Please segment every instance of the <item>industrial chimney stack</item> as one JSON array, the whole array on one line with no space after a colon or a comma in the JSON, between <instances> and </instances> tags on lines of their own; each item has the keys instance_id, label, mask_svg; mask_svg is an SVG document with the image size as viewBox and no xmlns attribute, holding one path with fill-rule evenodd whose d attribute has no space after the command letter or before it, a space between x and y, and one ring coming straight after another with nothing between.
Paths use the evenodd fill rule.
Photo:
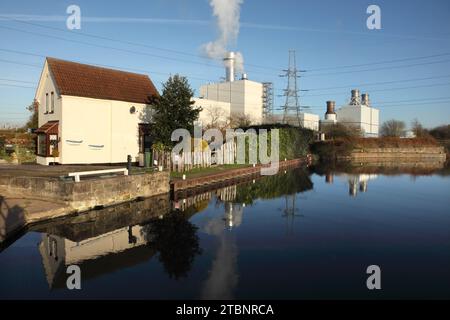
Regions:
<instances>
[{"instance_id":1,"label":"industrial chimney stack","mask_svg":"<svg viewBox=\"0 0 450 320\"><path fill-rule=\"evenodd\" d=\"M361 102L360 91L356 89L355 89L351 91L351 98L350 105L361 105Z\"/></svg>"},{"instance_id":2,"label":"industrial chimney stack","mask_svg":"<svg viewBox=\"0 0 450 320\"><path fill-rule=\"evenodd\" d=\"M335 111L335 101L327 101L327 111L325 115L325 119L327 120L331 120L335 121L337 117Z\"/></svg>"},{"instance_id":3,"label":"industrial chimney stack","mask_svg":"<svg viewBox=\"0 0 450 320\"><path fill-rule=\"evenodd\" d=\"M362 105L364 105L368 107L370 107L370 103L369 94L365 93L366 94L362 94Z\"/></svg>"},{"instance_id":4,"label":"industrial chimney stack","mask_svg":"<svg viewBox=\"0 0 450 320\"><path fill-rule=\"evenodd\" d=\"M233 82L235 78L235 73L234 69L235 65L235 53L233 52L228 52L223 60L224 62L226 74L226 76L225 78L227 82Z\"/></svg>"}]
</instances>

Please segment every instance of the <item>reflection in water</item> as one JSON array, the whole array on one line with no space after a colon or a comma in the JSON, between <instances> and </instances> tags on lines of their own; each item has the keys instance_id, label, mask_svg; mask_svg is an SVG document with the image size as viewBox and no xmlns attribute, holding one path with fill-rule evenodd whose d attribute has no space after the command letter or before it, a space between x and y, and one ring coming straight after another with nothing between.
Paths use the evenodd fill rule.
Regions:
<instances>
[{"instance_id":1,"label":"reflection in water","mask_svg":"<svg viewBox=\"0 0 450 320\"><path fill-rule=\"evenodd\" d=\"M35 226L30 233L2 252L0 282L9 288L8 293L0 292L0 297L69 298L79 295L96 298L108 297L229 299L234 298L318 298L365 297L358 273L375 260L391 270L390 291L383 291L383 297L404 297L430 294L434 297L448 297L448 267L450 262L448 254L448 199L445 195L449 180L435 177L423 178L414 183L402 176L392 178L385 175L398 175L401 171L385 168L381 177L374 167L358 167L339 170L327 168L310 172L300 168L261 179L251 177L233 185L225 184L215 190L197 189L174 195L173 201L166 195L97 210ZM65 288L66 266L76 264L82 268L83 291L49 290L44 279L52 289ZM401 280L406 260L414 277L427 276L416 291L408 289ZM359 197L357 203L347 196L348 190L352 196L373 191L370 197ZM328 264L341 271L339 278L330 276ZM302 193L313 188L312 178L319 187L306 198ZM39 255L36 260L34 241L39 241ZM304 213L308 217L300 225L296 219ZM41 270L42 265L45 273L41 277L30 271ZM399 196L386 198L386 194L395 192ZM330 291L330 288L341 288L342 292ZM402 208L402 214L395 214L398 208Z\"/></svg>"},{"instance_id":2,"label":"reflection in water","mask_svg":"<svg viewBox=\"0 0 450 320\"><path fill-rule=\"evenodd\" d=\"M325 184L333 184L336 176L340 178L348 183L348 192L351 197L357 197L358 193L364 193L368 191L368 185L371 180L375 180L381 175L393 176L398 175L409 174L413 180L417 176L438 174L443 176L448 175L448 170L442 161L425 161L423 162L394 162L372 163L362 165L359 163L346 162L334 163L319 163L311 167L311 171L320 175L325 175Z\"/></svg>"},{"instance_id":3,"label":"reflection in water","mask_svg":"<svg viewBox=\"0 0 450 320\"><path fill-rule=\"evenodd\" d=\"M358 195L358 191L364 193L368 191L368 181L374 180L378 178L378 174L353 174L339 173L335 175L344 181L348 182L349 189L349 194L351 197L355 197ZM325 177L325 182L328 184L333 184L334 180L334 174L332 173L328 173Z\"/></svg>"},{"instance_id":4,"label":"reflection in water","mask_svg":"<svg viewBox=\"0 0 450 320\"><path fill-rule=\"evenodd\" d=\"M39 245L39 249L47 280L50 288L60 288L65 287L66 267L73 264L79 265L83 272L83 279L93 278L125 267L135 265L149 260L156 252L155 248L144 246L148 243L150 236L144 229L143 225L158 218L162 215L166 215L169 208L169 199L167 195L149 198L143 201L132 202L89 212L85 214L38 226L34 231L42 232L42 239Z\"/></svg>"},{"instance_id":5,"label":"reflection in water","mask_svg":"<svg viewBox=\"0 0 450 320\"><path fill-rule=\"evenodd\" d=\"M189 271L196 256L201 254L201 250L199 244L199 240L196 232L198 228L187 220L186 217L178 212L172 212L159 220L157 220L143 227L142 233L149 243L150 247L154 248L159 254L159 259L168 275L177 280L181 278L187 277Z\"/></svg>"},{"instance_id":6,"label":"reflection in water","mask_svg":"<svg viewBox=\"0 0 450 320\"><path fill-rule=\"evenodd\" d=\"M155 252L141 247L147 242L141 234L142 226L135 226L121 228L99 236L75 242L59 236L46 233L42 234L42 239L39 245L39 250L46 275L47 281L50 288L58 288L65 287L65 271L67 266L75 264L80 266L83 271L83 278L87 279L95 277L103 273L108 273L124 267L148 260Z\"/></svg>"},{"instance_id":7,"label":"reflection in water","mask_svg":"<svg viewBox=\"0 0 450 320\"><path fill-rule=\"evenodd\" d=\"M231 299L238 282L238 249L235 230L242 224L245 205L252 205L257 198L265 199L286 196L286 207L283 216L290 218L296 217L295 198L296 192L312 189L312 183L303 169L296 169L284 174L196 194L170 201L167 195L160 196L92 211L87 213L38 226L33 230L43 233L39 248L49 288L65 288L66 267L73 264L80 265L85 280L120 269L146 262L156 255L169 277L176 280L187 277L195 258L202 253L199 242L198 231L215 238L217 242L213 261L201 294L204 299ZM187 220L193 215L206 209L211 201L215 203L215 208L222 208L222 213L210 216L197 226Z\"/></svg>"},{"instance_id":8,"label":"reflection in water","mask_svg":"<svg viewBox=\"0 0 450 320\"><path fill-rule=\"evenodd\" d=\"M300 211L299 210L296 206L296 199L297 195L295 194L291 194L293 195L289 195L285 196L285 207L283 211L283 215L282 215L286 220L286 235L293 235L294 233L294 224L295 218L299 217L303 217L303 215L296 213Z\"/></svg>"},{"instance_id":9,"label":"reflection in water","mask_svg":"<svg viewBox=\"0 0 450 320\"><path fill-rule=\"evenodd\" d=\"M370 180L374 180L378 178L378 175L370 174L361 174L357 175L343 175L342 178L346 178L348 182L349 186L349 195L353 197L356 197L358 193L358 187L359 185L359 190L362 194L363 193L367 192L367 187L368 183Z\"/></svg>"},{"instance_id":10,"label":"reflection in water","mask_svg":"<svg viewBox=\"0 0 450 320\"><path fill-rule=\"evenodd\" d=\"M216 216L206 222L203 227L202 231L217 238L218 242L214 259L207 279L204 284L202 294L202 299L233 299L233 291L238 282L237 260L238 250L235 235L231 230L240 226L242 222L243 213L243 209L242 205L229 202L225 202L224 207L225 211L223 216Z\"/></svg>"}]
</instances>

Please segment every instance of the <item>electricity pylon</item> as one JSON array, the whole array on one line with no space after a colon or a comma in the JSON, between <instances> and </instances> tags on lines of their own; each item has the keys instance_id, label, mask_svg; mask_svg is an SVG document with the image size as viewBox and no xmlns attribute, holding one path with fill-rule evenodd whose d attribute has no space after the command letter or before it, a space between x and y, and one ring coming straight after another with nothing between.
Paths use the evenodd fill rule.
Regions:
<instances>
[{"instance_id":1,"label":"electricity pylon","mask_svg":"<svg viewBox=\"0 0 450 320\"><path fill-rule=\"evenodd\" d=\"M283 122L284 124L288 124L289 119L295 117L296 121L299 126L301 125L300 115L301 109L300 111L299 97L298 92L303 90L299 90L298 87L297 79L300 78L300 73L305 71L297 69L296 63L296 59L295 50L289 50L289 62L288 69L282 71L285 72L279 77L287 77L288 79L287 87L284 91L283 96L286 98L284 107Z\"/></svg>"}]
</instances>

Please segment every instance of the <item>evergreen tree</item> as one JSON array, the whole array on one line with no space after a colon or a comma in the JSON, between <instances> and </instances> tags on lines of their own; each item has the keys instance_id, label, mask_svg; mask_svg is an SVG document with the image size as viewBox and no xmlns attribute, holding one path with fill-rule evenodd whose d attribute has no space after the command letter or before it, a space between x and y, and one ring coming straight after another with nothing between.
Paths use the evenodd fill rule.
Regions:
<instances>
[{"instance_id":1,"label":"evergreen tree","mask_svg":"<svg viewBox=\"0 0 450 320\"><path fill-rule=\"evenodd\" d=\"M194 123L198 118L201 108L194 108L192 99L194 94L186 78L178 75L176 75L170 77L163 85L162 95L156 99L152 107L152 119L155 142L161 143L168 148L175 144L171 140L171 135L174 130L183 128L188 130L193 133Z\"/></svg>"}]
</instances>

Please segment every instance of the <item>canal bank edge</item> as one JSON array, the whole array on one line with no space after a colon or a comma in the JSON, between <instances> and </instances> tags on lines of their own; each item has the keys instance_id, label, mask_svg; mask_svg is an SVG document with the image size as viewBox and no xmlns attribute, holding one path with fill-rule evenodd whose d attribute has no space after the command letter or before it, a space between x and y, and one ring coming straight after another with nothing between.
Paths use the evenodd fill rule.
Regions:
<instances>
[{"instance_id":1,"label":"canal bank edge","mask_svg":"<svg viewBox=\"0 0 450 320\"><path fill-rule=\"evenodd\" d=\"M63 180L51 177L0 176L0 188L4 189L8 194L15 194L20 195L25 198L47 200L67 205L74 210L81 211L89 210L98 206L103 206L117 204L123 202L130 201L139 197L149 197L169 192L169 173L165 171L161 172L147 173L124 176L117 176L105 178L88 179L78 182Z\"/></svg>"}]
</instances>

